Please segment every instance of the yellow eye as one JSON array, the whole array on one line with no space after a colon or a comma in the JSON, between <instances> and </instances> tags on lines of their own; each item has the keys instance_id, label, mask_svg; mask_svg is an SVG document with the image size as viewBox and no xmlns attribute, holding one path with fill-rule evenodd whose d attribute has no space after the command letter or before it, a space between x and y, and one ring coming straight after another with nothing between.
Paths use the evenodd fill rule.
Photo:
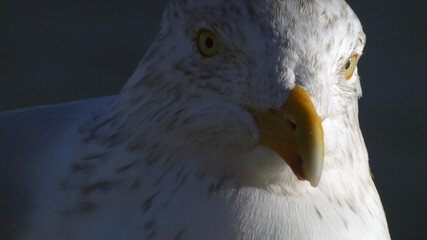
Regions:
<instances>
[{"instance_id":1,"label":"yellow eye","mask_svg":"<svg viewBox=\"0 0 427 240\"><path fill-rule=\"evenodd\" d=\"M344 74L347 80L351 79L355 70L357 63L358 54L354 54L347 62L345 66L344 67Z\"/></svg>"},{"instance_id":2,"label":"yellow eye","mask_svg":"<svg viewBox=\"0 0 427 240\"><path fill-rule=\"evenodd\" d=\"M211 31L207 29L200 29L197 36L197 47L199 52L202 56L207 58L215 56L218 53L219 49L219 43L214 33Z\"/></svg>"}]
</instances>

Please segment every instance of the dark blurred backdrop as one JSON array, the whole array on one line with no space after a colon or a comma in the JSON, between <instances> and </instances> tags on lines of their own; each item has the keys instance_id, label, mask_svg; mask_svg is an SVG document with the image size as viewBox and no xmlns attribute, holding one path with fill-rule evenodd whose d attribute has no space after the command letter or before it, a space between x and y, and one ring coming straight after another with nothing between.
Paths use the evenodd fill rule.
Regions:
<instances>
[{"instance_id":1,"label":"dark blurred backdrop","mask_svg":"<svg viewBox=\"0 0 427 240\"><path fill-rule=\"evenodd\" d=\"M162 11L167 1L120 0L79 0L69 1L47 0L0 0L0 111L37 105L58 103L87 98L117 94L144 54L157 31ZM426 94L427 90L427 53L426 48L427 38L426 1L420 0L401 1L393 0L359 1L349 0L350 4L362 22L367 38L364 58L358 63L364 95L360 102L360 123L370 155L372 171L386 211L393 239L424 239L427 225L426 214L427 192L423 180L426 176L427 138L426 124L427 120Z\"/></svg>"}]
</instances>

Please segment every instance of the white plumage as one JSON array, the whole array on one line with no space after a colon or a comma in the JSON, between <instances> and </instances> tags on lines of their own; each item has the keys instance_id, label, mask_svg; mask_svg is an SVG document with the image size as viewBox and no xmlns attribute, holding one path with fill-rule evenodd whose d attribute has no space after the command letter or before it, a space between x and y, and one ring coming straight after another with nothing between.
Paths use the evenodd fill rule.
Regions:
<instances>
[{"instance_id":1,"label":"white plumage","mask_svg":"<svg viewBox=\"0 0 427 240\"><path fill-rule=\"evenodd\" d=\"M11 239L327 239L390 239L381 202L370 175L367 153L359 127L357 101L361 91L357 68L347 80L345 70L350 56L360 57L366 39L358 19L346 3L340 0L265 0L261 1L225 0L173 0L165 11L160 32L147 53L119 95L59 105L5 112L0 115L1 184L3 201L0 233ZM321 153L310 149L299 142L298 134L289 137L302 160L302 166L291 169L287 163L298 163L271 146L275 144L263 131L272 124L256 114L271 111L279 114L298 131L303 128L294 116L282 112L282 107L290 105L291 96L298 87L312 102L315 117L320 119L321 144L317 139L315 146L322 146ZM206 41L207 53L199 44L201 30L214 38ZM306 164L319 161L320 165L309 168ZM317 136L316 127L307 134ZM310 181L299 181L295 175ZM273 131L273 137L282 133ZM315 155L304 156L307 151Z\"/></svg>"}]
</instances>

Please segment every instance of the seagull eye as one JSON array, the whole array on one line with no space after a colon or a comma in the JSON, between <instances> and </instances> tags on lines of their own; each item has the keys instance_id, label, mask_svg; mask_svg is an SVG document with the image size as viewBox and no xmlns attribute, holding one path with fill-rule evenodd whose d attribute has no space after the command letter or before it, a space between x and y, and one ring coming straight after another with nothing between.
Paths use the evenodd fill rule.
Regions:
<instances>
[{"instance_id":1,"label":"seagull eye","mask_svg":"<svg viewBox=\"0 0 427 240\"><path fill-rule=\"evenodd\" d=\"M219 49L219 44L217 39L214 33L211 31L207 29L200 29L197 36L197 47L199 52L202 56L207 58L215 56L218 53Z\"/></svg>"},{"instance_id":2,"label":"seagull eye","mask_svg":"<svg viewBox=\"0 0 427 240\"><path fill-rule=\"evenodd\" d=\"M358 54L354 54L347 62L344 67L344 74L347 80L351 79L352 75L353 76L357 63Z\"/></svg>"}]
</instances>

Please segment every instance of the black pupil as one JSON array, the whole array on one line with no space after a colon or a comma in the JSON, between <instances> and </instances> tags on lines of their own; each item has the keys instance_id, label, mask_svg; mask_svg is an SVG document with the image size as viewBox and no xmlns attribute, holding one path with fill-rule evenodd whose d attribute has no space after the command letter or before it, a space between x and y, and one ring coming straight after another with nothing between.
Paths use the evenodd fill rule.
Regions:
<instances>
[{"instance_id":1,"label":"black pupil","mask_svg":"<svg viewBox=\"0 0 427 240\"><path fill-rule=\"evenodd\" d=\"M345 66L345 69L349 69L351 64L350 61L348 61Z\"/></svg>"},{"instance_id":2,"label":"black pupil","mask_svg":"<svg viewBox=\"0 0 427 240\"><path fill-rule=\"evenodd\" d=\"M214 43L213 44L213 39L209 37L209 38L206 39L205 42L207 48L212 48Z\"/></svg>"}]
</instances>

